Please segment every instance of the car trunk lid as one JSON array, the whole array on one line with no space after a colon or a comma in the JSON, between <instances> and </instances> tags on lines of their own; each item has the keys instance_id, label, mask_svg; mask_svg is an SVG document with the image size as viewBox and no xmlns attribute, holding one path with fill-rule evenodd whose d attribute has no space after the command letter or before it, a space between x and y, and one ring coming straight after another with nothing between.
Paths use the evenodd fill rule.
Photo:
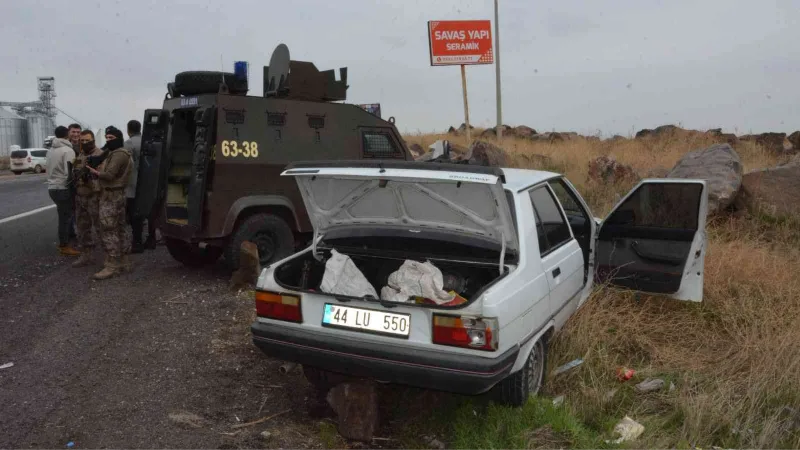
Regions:
<instances>
[{"instance_id":1,"label":"car trunk lid","mask_svg":"<svg viewBox=\"0 0 800 450\"><path fill-rule=\"evenodd\" d=\"M338 161L334 162L293 163L281 175L295 177L315 232L314 245L327 233L336 230L337 236L352 230L353 235L363 234L365 229L379 230L392 233L396 236L428 238L433 235L443 235L462 242L473 242L477 245L497 249L500 253L501 274L506 252L518 252L518 242L510 209L502 186L503 174L501 169L448 164L427 164L416 162L373 161Z\"/></svg>"}]
</instances>

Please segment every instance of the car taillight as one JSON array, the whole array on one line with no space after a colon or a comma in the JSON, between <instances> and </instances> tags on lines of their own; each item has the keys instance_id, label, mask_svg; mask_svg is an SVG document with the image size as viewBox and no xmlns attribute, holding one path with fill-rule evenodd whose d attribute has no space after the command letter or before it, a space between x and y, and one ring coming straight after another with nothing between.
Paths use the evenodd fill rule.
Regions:
<instances>
[{"instance_id":1,"label":"car taillight","mask_svg":"<svg viewBox=\"0 0 800 450\"><path fill-rule=\"evenodd\" d=\"M435 344L445 345L492 351L498 350L498 320L485 318L479 319L473 318L439 315L433 314L433 322L432 339Z\"/></svg>"},{"instance_id":2,"label":"car taillight","mask_svg":"<svg viewBox=\"0 0 800 450\"><path fill-rule=\"evenodd\" d=\"M291 295L262 291L256 291L255 298L257 316L273 319L301 323L302 317L300 302L300 297Z\"/></svg>"}]
</instances>

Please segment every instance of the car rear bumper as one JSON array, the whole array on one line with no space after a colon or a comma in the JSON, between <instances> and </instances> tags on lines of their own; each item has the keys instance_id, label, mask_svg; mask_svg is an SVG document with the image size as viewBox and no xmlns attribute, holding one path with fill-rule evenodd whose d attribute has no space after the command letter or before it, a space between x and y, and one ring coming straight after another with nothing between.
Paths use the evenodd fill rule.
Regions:
<instances>
[{"instance_id":1,"label":"car rear bumper","mask_svg":"<svg viewBox=\"0 0 800 450\"><path fill-rule=\"evenodd\" d=\"M378 380L422 388L471 395L484 393L508 375L516 360L519 348L515 347L494 358L488 358L451 353L423 351L406 347L350 340L303 330L279 327L256 321L251 326L254 344L269 356L352 376L373 378Z\"/></svg>"}]
</instances>

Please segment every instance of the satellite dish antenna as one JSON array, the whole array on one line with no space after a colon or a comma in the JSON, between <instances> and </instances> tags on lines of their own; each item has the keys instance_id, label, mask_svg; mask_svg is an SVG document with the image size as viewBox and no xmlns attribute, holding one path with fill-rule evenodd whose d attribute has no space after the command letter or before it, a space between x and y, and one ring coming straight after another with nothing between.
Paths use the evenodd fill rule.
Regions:
<instances>
[{"instance_id":1,"label":"satellite dish antenna","mask_svg":"<svg viewBox=\"0 0 800 450\"><path fill-rule=\"evenodd\" d=\"M275 48L271 57L268 72L268 83L267 88L268 94L274 94L284 90L289 73L290 56L288 47L282 43Z\"/></svg>"}]
</instances>

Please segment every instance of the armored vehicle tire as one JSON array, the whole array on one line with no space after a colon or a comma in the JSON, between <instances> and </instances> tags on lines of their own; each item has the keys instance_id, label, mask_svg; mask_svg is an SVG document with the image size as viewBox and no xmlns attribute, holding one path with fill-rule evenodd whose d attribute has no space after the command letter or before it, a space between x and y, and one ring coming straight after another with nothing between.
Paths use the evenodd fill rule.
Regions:
<instances>
[{"instance_id":1,"label":"armored vehicle tire","mask_svg":"<svg viewBox=\"0 0 800 450\"><path fill-rule=\"evenodd\" d=\"M521 407L528 401L529 397L534 396L538 394L543 384L546 364L547 344L546 339L543 337L535 343L522 369L511 375L496 385L493 389L498 401L505 405L515 407Z\"/></svg>"},{"instance_id":2,"label":"armored vehicle tire","mask_svg":"<svg viewBox=\"0 0 800 450\"><path fill-rule=\"evenodd\" d=\"M164 240L168 251L173 258L188 267L201 267L215 262L223 254L223 249L219 247L207 246L201 249L198 244L188 243L178 239L165 237Z\"/></svg>"},{"instance_id":3,"label":"armored vehicle tire","mask_svg":"<svg viewBox=\"0 0 800 450\"><path fill-rule=\"evenodd\" d=\"M226 263L230 269L234 270L238 269L241 244L247 240L256 244L260 263L262 267L290 255L294 250L294 235L292 230L282 218L268 213L257 213L242 221L234 231L225 251L225 257Z\"/></svg>"},{"instance_id":4,"label":"armored vehicle tire","mask_svg":"<svg viewBox=\"0 0 800 450\"><path fill-rule=\"evenodd\" d=\"M185 71L176 75L173 89L174 95L196 95L206 93L214 93L218 92L220 83L223 77L230 93L238 94L247 92L247 87L242 85L242 83L236 80L233 73L214 71Z\"/></svg>"}]
</instances>

